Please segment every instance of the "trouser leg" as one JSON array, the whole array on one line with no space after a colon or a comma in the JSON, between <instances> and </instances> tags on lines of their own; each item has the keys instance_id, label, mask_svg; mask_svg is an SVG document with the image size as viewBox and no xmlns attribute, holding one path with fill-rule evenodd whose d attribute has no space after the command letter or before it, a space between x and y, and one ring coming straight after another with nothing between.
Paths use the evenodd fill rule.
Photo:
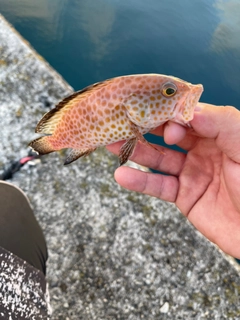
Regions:
<instances>
[{"instance_id":1,"label":"trouser leg","mask_svg":"<svg viewBox=\"0 0 240 320\"><path fill-rule=\"evenodd\" d=\"M41 229L33 213L28 200L22 191L14 186L6 182L0 181L0 246L11 252L27 262L45 274L46 272L46 262L48 257L46 243Z\"/></svg>"}]
</instances>

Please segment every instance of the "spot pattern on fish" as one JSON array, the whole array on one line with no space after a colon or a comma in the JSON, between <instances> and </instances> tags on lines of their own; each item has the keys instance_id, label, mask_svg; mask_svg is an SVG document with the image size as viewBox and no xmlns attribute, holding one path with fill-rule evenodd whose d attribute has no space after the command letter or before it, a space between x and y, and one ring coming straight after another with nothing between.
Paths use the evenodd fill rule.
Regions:
<instances>
[{"instance_id":1,"label":"spot pattern on fish","mask_svg":"<svg viewBox=\"0 0 240 320\"><path fill-rule=\"evenodd\" d=\"M87 155L94 151L98 146L105 146L118 141L126 140L120 151L119 157L120 161L120 165L124 164L132 154L136 145L137 141L150 145L144 138L143 135L170 120L186 126L192 120L194 109L202 93L203 89L202 85L193 85L175 77L157 74L142 74L117 77L89 86L84 89L74 93L64 99L52 110L45 114L36 127L36 132L47 134L47 136L40 137L29 144L32 148L40 154L45 154L65 148L72 148L64 164L68 164L83 156Z\"/></svg>"}]
</instances>

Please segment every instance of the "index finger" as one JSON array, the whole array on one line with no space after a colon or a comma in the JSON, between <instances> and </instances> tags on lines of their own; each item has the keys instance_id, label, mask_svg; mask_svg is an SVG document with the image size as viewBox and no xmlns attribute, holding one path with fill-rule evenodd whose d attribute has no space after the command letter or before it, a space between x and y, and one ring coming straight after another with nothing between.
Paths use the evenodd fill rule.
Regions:
<instances>
[{"instance_id":1,"label":"index finger","mask_svg":"<svg viewBox=\"0 0 240 320\"><path fill-rule=\"evenodd\" d=\"M140 142L137 144L135 149L129 160L130 160L139 164L146 167L159 171L172 175L178 176L180 173L186 157L186 154L173 150L155 145L154 146L156 149L150 147L145 145ZM109 151L115 154L119 154L119 150L124 142L122 141L106 146ZM155 150L159 148L159 152Z\"/></svg>"},{"instance_id":2,"label":"index finger","mask_svg":"<svg viewBox=\"0 0 240 320\"><path fill-rule=\"evenodd\" d=\"M183 149L187 151L191 149L193 145L195 145L196 141L198 138L194 132L193 129L185 127L179 124L172 121L168 121L167 123L159 127L152 131L151 130L151 134L164 137L164 142L169 145L174 145L174 144Z\"/></svg>"}]
</instances>

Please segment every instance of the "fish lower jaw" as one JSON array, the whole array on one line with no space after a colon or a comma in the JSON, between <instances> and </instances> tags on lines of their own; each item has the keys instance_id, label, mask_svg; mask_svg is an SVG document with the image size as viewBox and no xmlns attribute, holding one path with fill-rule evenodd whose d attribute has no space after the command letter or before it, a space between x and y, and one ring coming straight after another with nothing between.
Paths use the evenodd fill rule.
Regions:
<instances>
[{"instance_id":1,"label":"fish lower jaw","mask_svg":"<svg viewBox=\"0 0 240 320\"><path fill-rule=\"evenodd\" d=\"M176 118L175 116L171 121L179 124L186 127L191 127L190 122L193 119L189 119L187 120L181 115L183 114L178 114L177 116L176 114Z\"/></svg>"}]
</instances>

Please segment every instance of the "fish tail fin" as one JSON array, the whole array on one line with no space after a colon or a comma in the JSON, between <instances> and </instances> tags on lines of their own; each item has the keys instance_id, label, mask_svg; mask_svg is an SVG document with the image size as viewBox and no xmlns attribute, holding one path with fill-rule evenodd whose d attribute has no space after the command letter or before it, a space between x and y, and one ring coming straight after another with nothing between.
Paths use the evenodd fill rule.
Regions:
<instances>
[{"instance_id":1,"label":"fish tail fin","mask_svg":"<svg viewBox=\"0 0 240 320\"><path fill-rule=\"evenodd\" d=\"M50 136L45 136L36 139L29 143L29 146L35 151L39 154L42 155L50 153L56 151L56 148L53 147L50 141Z\"/></svg>"}]
</instances>

